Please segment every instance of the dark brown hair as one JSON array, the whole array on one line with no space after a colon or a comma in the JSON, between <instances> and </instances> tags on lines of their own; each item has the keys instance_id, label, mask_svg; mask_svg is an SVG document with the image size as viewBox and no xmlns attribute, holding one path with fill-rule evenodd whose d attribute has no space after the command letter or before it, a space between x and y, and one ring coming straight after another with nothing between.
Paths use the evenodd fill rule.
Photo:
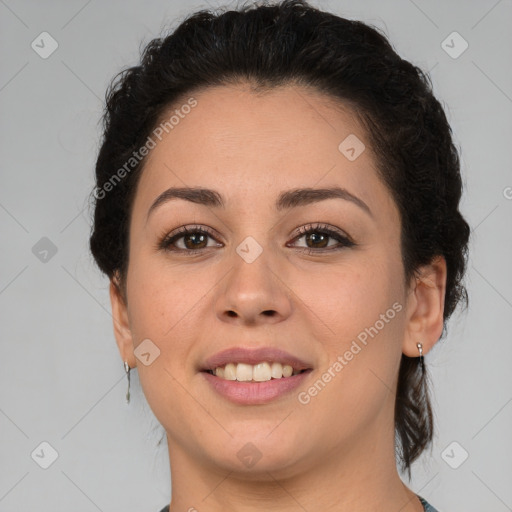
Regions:
<instances>
[{"instance_id":1,"label":"dark brown hair","mask_svg":"<svg viewBox=\"0 0 512 512\"><path fill-rule=\"evenodd\" d=\"M128 263L128 227L134 195L144 162L144 158L114 183L111 179L144 144L162 116L181 97L209 86L248 82L257 91L294 83L315 89L351 108L363 124L377 159L378 170L398 206L401 219L401 245L405 279L412 277L421 265L428 264L439 254L447 260L447 277L444 313L445 324L459 301L468 302L462 280L466 265L469 227L459 211L462 188L458 155L443 108L433 94L429 77L411 63L399 57L383 34L362 22L349 20L317 9L300 0L286 0L277 4L261 3L219 13L203 10L189 16L168 37L152 40L144 50L140 64L122 71L113 80L107 92L103 139L96 166L96 186L93 192L94 220L90 241L91 251L100 269L110 278L117 276L124 284ZM433 419L428 395L427 376L417 359L403 355L399 371L395 413L396 451L403 469L410 470L410 465L432 441Z\"/></svg>"}]
</instances>

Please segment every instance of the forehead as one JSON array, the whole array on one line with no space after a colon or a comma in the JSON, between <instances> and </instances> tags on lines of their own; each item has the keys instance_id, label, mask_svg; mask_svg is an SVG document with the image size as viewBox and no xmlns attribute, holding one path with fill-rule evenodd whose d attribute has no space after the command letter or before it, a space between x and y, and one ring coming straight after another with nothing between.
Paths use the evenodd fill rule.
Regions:
<instances>
[{"instance_id":1,"label":"forehead","mask_svg":"<svg viewBox=\"0 0 512 512\"><path fill-rule=\"evenodd\" d=\"M317 91L293 85L278 87L264 93L256 93L246 84L206 88L190 97L185 97L162 115L162 122L152 134L155 144L147 158L138 188L136 203L146 203L170 186L200 186L220 190L229 199L245 192L264 201L282 190L297 187L319 187L340 185L372 201L372 196L386 193L376 173L375 160L365 133L349 107ZM361 154L355 159L349 159L344 151L348 141Z\"/></svg>"}]
</instances>

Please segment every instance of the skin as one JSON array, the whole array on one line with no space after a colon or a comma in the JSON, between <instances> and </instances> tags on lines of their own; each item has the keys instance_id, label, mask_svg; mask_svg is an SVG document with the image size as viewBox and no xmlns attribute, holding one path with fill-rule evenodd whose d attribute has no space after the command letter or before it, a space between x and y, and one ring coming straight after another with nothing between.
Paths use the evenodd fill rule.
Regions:
<instances>
[{"instance_id":1,"label":"skin","mask_svg":"<svg viewBox=\"0 0 512 512\"><path fill-rule=\"evenodd\" d=\"M417 342L421 342L426 355L442 333L446 272L445 259L438 257L406 283L400 249L400 217L390 193L378 176L376 162L365 133L348 108L311 89L289 85L258 95L245 84L207 88L194 95L198 105L151 150L135 195L130 225L129 261L125 297L114 278L110 287L115 335L122 359L138 369L142 389L155 415L166 431L172 477L171 512L195 509L199 511L314 510L331 511L373 510L410 512L423 510L419 501L398 476L394 454L394 402L401 354L418 357ZM236 346L281 348L312 364L313 370L301 388L265 405L235 405L216 393L197 370L203 360L221 350ZM307 405L298 401L298 392L306 390L346 352L360 333L377 322L397 302L403 307ZM280 192L297 188L325 188L335 186L344 188L367 204L371 214L350 200L330 199L279 212L273 206ZM185 225L210 227L214 234L195 257L157 248L162 237ZM214 208L177 198L161 205L147 217L152 202L169 187L203 187L217 190L226 200L225 208ZM298 227L322 222L347 234L357 245L329 251L296 231ZM355 161L349 161L337 148L349 134L355 134L367 147ZM160 349L160 355L147 367L134 354L134 349L148 337ZM249 235L263 248L259 257L249 264L237 254L236 247ZM257 448L262 458L250 469L240 462L237 453L249 441ZM338 240L328 237L329 249L338 245ZM185 251L185 238L174 242ZM300 252L311 247L315 254Z\"/></svg>"}]
</instances>

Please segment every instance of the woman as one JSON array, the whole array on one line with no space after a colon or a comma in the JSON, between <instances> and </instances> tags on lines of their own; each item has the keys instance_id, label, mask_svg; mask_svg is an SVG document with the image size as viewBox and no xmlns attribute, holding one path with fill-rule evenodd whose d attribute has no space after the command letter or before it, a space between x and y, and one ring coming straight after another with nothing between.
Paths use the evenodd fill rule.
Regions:
<instances>
[{"instance_id":1,"label":"woman","mask_svg":"<svg viewBox=\"0 0 512 512\"><path fill-rule=\"evenodd\" d=\"M435 511L401 481L396 462L405 471L432 441L433 425L424 359L443 333L448 318L466 294L462 284L470 229L458 210L462 190L458 156L443 109L434 97L427 76L395 53L385 37L369 26L318 10L299 0L289 0L279 4L248 7L215 15L204 10L188 18L167 38L150 42L140 64L119 74L108 93L104 136L96 167L95 214L90 246L98 266L109 277L115 336L127 373L136 366L147 401L166 432L172 478L172 501L163 511L204 510Z\"/></svg>"}]
</instances>

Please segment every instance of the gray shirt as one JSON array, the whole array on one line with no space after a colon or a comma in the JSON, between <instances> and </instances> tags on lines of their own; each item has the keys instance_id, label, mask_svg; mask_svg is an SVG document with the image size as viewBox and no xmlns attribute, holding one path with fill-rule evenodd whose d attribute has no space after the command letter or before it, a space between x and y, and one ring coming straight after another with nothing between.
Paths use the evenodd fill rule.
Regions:
<instances>
[{"instance_id":1,"label":"gray shirt","mask_svg":"<svg viewBox=\"0 0 512 512\"><path fill-rule=\"evenodd\" d=\"M439 512L433 507L425 500L420 496L418 496L418 497L424 508L424 511L427 512ZM169 505L168 505L164 507L160 512L169 512Z\"/></svg>"}]
</instances>

